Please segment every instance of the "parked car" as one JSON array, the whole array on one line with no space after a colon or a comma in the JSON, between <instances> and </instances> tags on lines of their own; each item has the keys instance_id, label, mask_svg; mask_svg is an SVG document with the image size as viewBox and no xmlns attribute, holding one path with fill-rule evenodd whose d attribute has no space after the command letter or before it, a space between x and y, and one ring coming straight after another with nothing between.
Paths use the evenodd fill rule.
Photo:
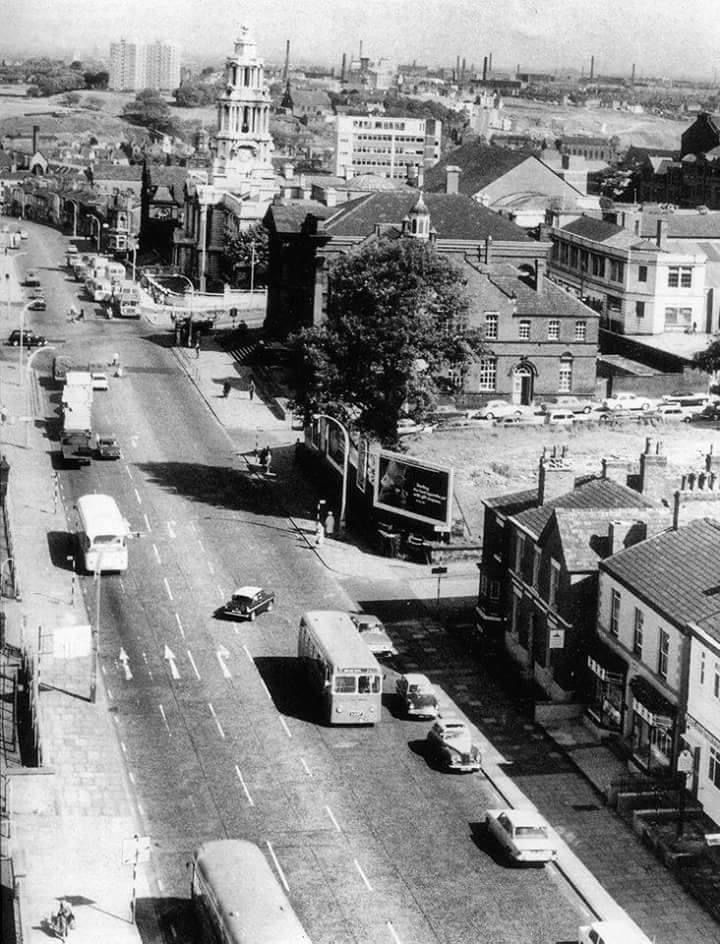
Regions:
<instances>
[{"instance_id":1,"label":"parked car","mask_svg":"<svg viewBox=\"0 0 720 944\"><path fill-rule=\"evenodd\" d=\"M664 422L684 422L689 423L692 415L692 408L683 407L679 403L671 402L659 403L652 413Z\"/></svg>"},{"instance_id":2,"label":"parked car","mask_svg":"<svg viewBox=\"0 0 720 944\"><path fill-rule=\"evenodd\" d=\"M651 944L650 939L635 925L629 921L621 920L598 921L579 927L578 932L578 944Z\"/></svg>"},{"instance_id":3,"label":"parked car","mask_svg":"<svg viewBox=\"0 0 720 944\"><path fill-rule=\"evenodd\" d=\"M427 677L420 673L409 673L399 677L396 682L396 691L404 712L408 717L422 719L436 719L439 712L438 702L433 685Z\"/></svg>"},{"instance_id":4,"label":"parked car","mask_svg":"<svg viewBox=\"0 0 720 944\"><path fill-rule=\"evenodd\" d=\"M423 433L424 432L432 432L435 426L427 424L420 424L411 418L407 417L398 419L398 434L399 436Z\"/></svg>"},{"instance_id":5,"label":"parked car","mask_svg":"<svg viewBox=\"0 0 720 944\"><path fill-rule=\"evenodd\" d=\"M485 823L489 835L497 841L512 861L520 863L543 863L556 860L558 854L557 843L551 834L548 823L534 810L522 809L492 809L486 811Z\"/></svg>"},{"instance_id":6,"label":"parked car","mask_svg":"<svg viewBox=\"0 0 720 944\"><path fill-rule=\"evenodd\" d=\"M25 347L37 347L46 345L47 341L45 337L40 335L36 335L31 329L25 329L21 332L18 328L10 333L7 343L12 346L19 346L22 338L22 342Z\"/></svg>"},{"instance_id":7,"label":"parked car","mask_svg":"<svg viewBox=\"0 0 720 944\"><path fill-rule=\"evenodd\" d=\"M428 758L438 763L446 770L461 772L474 772L481 770L481 754L479 749L472 741L472 735L468 726L462 719L454 715L445 715L438 718L428 733L426 740L426 750Z\"/></svg>"},{"instance_id":8,"label":"parked car","mask_svg":"<svg viewBox=\"0 0 720 944\"><path fill-rule=\"evenodd\" d=\"M569 410L564 409L554 409L545 413L545 420L548 425L563 426L571 426L575 421L575 413Z\"/></svg>"},{"instance_id":9,"label":"parked car","mask_svg":"<svg viewBox=\"0 0 720 944\"><path fill-rule=\"evenodd\" d=\"M540 409L548 412L556 410L563 410L570 411L574 413L583 413L588 414L596 404L592 401L569 395L560 395L553 397L549 397L540 404Z\"/></svg>"},{"instance_id":10,"label":"parked car","mask_svg":"<svg viewBox=\"0 0 720 944\"><path fill-rule=\"evenodd\" d=\"M628 410L650 410L653 406L653 402L650 398L630 392L619 392L613 396L605 399L602 404L611 410L623 409Z\"/></svg>"},{"instance_id":11,"label":"parked car","mask_svg":"<svg viewBox=\"0 0 720 944\"><path fill-rule=\"evenodd\" d=\"M37 271L33 269L29 269L26 274L24 282L25 286L30 287L38 287L41 283Z\"/></svg>"},{"instance_id":12,"label":"parked car","mask_svg":"<svg viewBox=\"0 0 720 944\"><path fill-rule=\"evenodd\" d=\"M703 407L709 402L709 395L704 392L693 392L677 390L662 396L662 401L666 403L672 403L677 404L683 407Z\"/></svg>"},{"instance_id":13,"label":"parked car","mask_svg":"<svg viewBox=\"0 0 720 944\"><path fill-rule=\"evenodd\" d=\"M91 382L92 390L101 391L107 391L109 388L109 384L107 374L101 371L91 371Z\"/></svg>"},{"instance_id":14,"label":"parked car","mask_svg":"<svg viewBox=\"0 0 720 944\"><path fill-rule=\"evenodd\" d=\"M45 311L47 307L46 301L44 297L39 296L32 299L27 305L27 310L34 311L40 310L41 311Z\"/></svg>"},{"instance_id":15,"label":"parked car","mask_svg":"<svg viewBox=\"0 0 720 944\"><path fill-rule=\"evenodd\" d=\"M121 454L119 442L115 436L111 434L96 434L96 450L98 458L104 460L115 460L120 458Z\"/></svg>"},{"instance_id":16,"label":"parked car","mask_svg":"<svg viewBox=\"0 0 720 944\"><path fill-rule=\"evenodd\" d=\"M242 586L234 591L231 598L225 605L222 610L223 615L229 618L247 619L254 622L258 614L272 611L275 600L274 592L255 586Z\"/></svg>"},{"instance_id":17,"label":"parked car","mask_svg":"<svg viewBox=\"0 0 720 944\"><path fill-rule=\"evenodd\" d=\"M539 410L529 412L524 412L517 414L503 416L494 420L494 426L516 426L543 425L546 421L546 414Z\"/></svg>"},{"instance_id":18,"label":"parked car","mask_svg":"<svg viewBox=\"0 0 720 944\"><path fill-rule=\"evenodd\" d=\"M19 229L18 232L19 236L21 240L27 240L29 237L29 233L24 229Z\"/></svg>"},{"instance_id":19,"label":"parked car","mask_svg":"<svg viewBox=\"0 0 720 944\"><path fill-rule=\"evenodd\" d=\"M693 425L697 425L703 427L720 428L720 403L710 403L698 413L691 415L689 422Z\"/></svg>"},{"instance_id":20,"label":"parked car","mask_svg":"<svg viewBox=\"0 0 720 944\"><path fill-rule=\"evenodd\" d=\"M359 612L353 612L349 614L358 631L372 653L377 656L387 657L397 655L397 650L389 636L382 622L377 616Z\"/></svg>"},{"instance_id":21,"label":"parked car","mask_svg":"<svg viewBox=\"0 0 720 944\"><path fill-rule=\"evenodd\" d=\"M495 399L490 401L473 413L473 418L486 419L490 421L504 417L511 416L520 416L529 409L519 404L514 404L504 400Z\"/></svg>"}]
</instances>

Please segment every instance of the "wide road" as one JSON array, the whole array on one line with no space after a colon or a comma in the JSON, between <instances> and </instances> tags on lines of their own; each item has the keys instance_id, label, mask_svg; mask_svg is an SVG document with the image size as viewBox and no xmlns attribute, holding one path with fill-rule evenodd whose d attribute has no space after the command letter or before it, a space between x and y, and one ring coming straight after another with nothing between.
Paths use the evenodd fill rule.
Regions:
<instances>
[{"instance_id":1,"label":"wide road","mask_svg":"<svg viewBox=\"0 0 720 944\"><path fill-rule=\"evenodd\" d=\"M92 615L99 599L101 666L144 833L152 837L153 897L139 901L138 919L147 940L192 940L186 864L194 847L204 839L240 835L258 842L273 863L314 942L544 942L572 941L583 916L554 869L510 870L486 844L477 825L498 798L482 775L455 778L429 768L418 747L428 726L394 718L389 699L379 726L359 729L328 728L316 723L295 666L296 627L304 608L349 606L351 602L286 516L274 493L237 470L233 445L181 371L165 339L137 325L95 320L71 325L58 318L73 297L74 286L57 270L43 273L50 304L47 333L63 351L79 358L104 362L119 352L126 376L111 379L109 392L95 394L96 423L120 436L123 459L76 470L58 468L70 522L76 498L85 492L100 491L114 495L134 531L127 574L80 578ZM214 613L237 583L268 583L278 592L278 607L251 625L216 620ZM51 418L58 407L59 390L42 380L42 409ZM53 552L57 566L67 566L70 535L55 535ZM49 232L46 268L60 258Z\"/></svg>"}]
</instances>

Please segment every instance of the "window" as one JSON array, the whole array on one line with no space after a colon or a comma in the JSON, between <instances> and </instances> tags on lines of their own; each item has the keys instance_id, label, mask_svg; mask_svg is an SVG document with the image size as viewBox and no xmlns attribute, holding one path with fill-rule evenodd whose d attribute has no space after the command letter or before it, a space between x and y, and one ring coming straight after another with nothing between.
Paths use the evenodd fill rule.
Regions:
<instances>
[{"instance_id":1,"label":"window","mask_svg":"<svg viewBox=\"0 0 720 944\"><path fill-rule=\"evenodd\" d=\"M638 319L643 319L645 315L645 301L635 301L635 314Z\"/></svg>"},{"instance_id":2,"label":"window","mask_svg":"<svg viewBox=\"0 0 720 944\"><path fill-rule=\"evenodd\" d=\"M492 579L489 583L489 599L493 601L498 601L500 598L500 589L501 585L499 580Z\"/></svg>"},{"instance_id":3,"label":"window","mask_svg":"<svg viewBox=\"0 0 720 944\"><path fill-rule=\"evenodd\" d=\"M720 750L710 745L709 752L708 779L714 786L720 789Z\"/></svg>"},{"instance_id":4,"label":"window","mask_svg":"<svg viewBox=\"0 0 720 944\"><path fill-rule=\"evenodd\" d=\"M622 283L624 279L624 267L625 265L623 261L611 259L610 262L610 280L615 282Z\"/></svg>"},{"instance_id":5,"label":"window","mask_svg":"<svg viewBox=\"0 0 720 944\"><path fill-rule=\"evenodd\" d=\"M692 308L684 307L680 308L672 307L665 307L665 325L672 327L690 327L692 322Z\"/></svg>"},{"instance_id":6,"label":"window","mask_svg":"<svg viewBox=\"0 0 720 944\"><path fill-rule=\"evenodd\" d=\"M541 557L541 550L536 546L534 549L533 566L532 583L533 587L537 588L539 584L539 576Z\"/></svg>"},{"instance_id":7,"label":"window","mask_svg":"<svg viewBox=\"0 0 720 944\"><path fill-rule=\"evenodd\" d=\"M611 634L617 637L619 633L620 603L621 599L620 592L614 589L611 591L610 612L610 621L609 630Z\"/></svg>"},{"instance_id":8,"label":"window","mask_svg":"<svg viewBox=\"0 0 720 944\"><path fill-rule=\"evenodd\" d=\"M568 393L572 391L573 365L572 359L566 357L561 360L559 369L558 386L559 393Z\"/></svg>"},{"instance_id":9,"label":"window","mask_svg":"<svg viewBox=\"0 0 720 944\"><path fill-rule=\"evenodd\" d=\"M593 276L603 277L605 272L605 258L596 254L591 254L591 270Z\"/></svg>"},{"instance_id":10,"label":"window","mask_svg":"<svg viewBox=\"0 0 720 944\"><path fill-rule=\"evenodd\" d=\"M668 287L679 287L688 288L692 287L692 268L689 266L670 266L668 269Z\"/></svg>"},{"instance_id":11,"label":"window","mask_svg":"<svg viewBox=\"0 0 720 944\"><path fill-rule=\"evenodd\" d=\"M586 321L575 321L575 341L584 342L586 341L587 333L587 325Z\"/></svg>"},{"instance_id":12,"label":"window","mask_svg":"<svg viewBox=\"0 0 720 944\"><path fill-rule=\"evenodd\" d=\"M514 593L512 597L511 610L511 632L514 637L517 638L519 634L519 622L520 600L519 596Z\"/></svg>"},{"instance_id":13,"label":"window","mask_svg":"<svg viewBox=\"0 0 720 944\"><path fill-rule=\"evenodd\" d=\"M658 674L662 679L667 679L670 641L669 634L663 630L660 630L659 635L658 658Z\"/></svg>"},{"instance_id":14,"label":"window","mask_svg":"<svg viewBox=\"0 0 720 944\"><path fill-rule=\"evenodd\" d=\"M494 391L496 387L497 363L495 358L482 358L479 363L478 380L478 386L480 391Z\"/></svg>"},{"instance_id":15,"label":"window","mask_svg":"<svg viewBox=\"0 0 720 944\"><path fill-rule=\"evenodd\" d=\"M644 619L642 611L637 608L636 607L634 617L633 653L640 658L642 658L643 634Z\"/></svg>"},{"instance_id":16,"label":"window","mask_svg":"<svg viewBox=\"0 0 720 944\"><path fill-rule=\"evenodd\" d=\"M522 340L530 340L530 334L531 324L530 320L523 319L519 323L519 338Z\"/></svg>"},{"instance_id":17,"label":"window","mask_svg":"<svg viewBox=\"0 0 720 944\"><path fill-rule=\"evenodd\" d=\"M552 319L548 321L547 338L549 341L554 340L558 340L560 333L560 321L556 319Z\"/></svg>"},{"instance_id":18,"label":"window","mask_svg":"<svg viewBox=\"0 0 720 944\"><path fill-rule=\"evenodd\" d=\"M498 313L485 312L485 340L496 340L498 335Z\"/></svg>"},{"instance_id":19,"label":"window","mask_svg":"<svg viewBox=\"0 0 720 944\"><path fill-rule=\"evenodd\" d=\"M579 249L575 246L570 246L570 266L573 268L578 268Z\"/></svg>"},{"instance_id":20,"label":"window","mask_svg":"<svg viewBox=\"0 0 720 944\"><path fill-rule=\"evenodd\" d=\"M716 663L715 665L714 682L713 693L716 698L720 699L720 664Z\"/></svg>"},{"instance_id":21,"label":"window","mask_svg":"<svg viewBox=\"0 0 720 944\"><path fill-rule=\"evenodd\" d=\"M516 536L515 555L515 571L519 574L521 571L522 563L524 552L525 540L524 535L518 533Z\"/></svg>"},{"instance_id":22,"label":"window","mask_svg":"<svg viewBox=\"0 0 720 944\"><path fill-rule=\"evenodd\" d=\"M551 559L550 578L548 600L549 605L554 606L556 603L559 589L561 568L559 563Z\"/></svg>"},{"instance_id":23,"label":"window","mask_svg":"<svg viewBox=\"0 0 720 944\"><path fill-rule=\"evenodd\" d=\"M704 651L700 654L699 677L699 683L702 687L704 685L705 677L706 659L706 655Z\"/></svg>"},{"instance_id":24,"label":"window","mask_svg":"<svg viewBox=\"0 0 720 944\"><path fill-rule=\"evenodd\" d=\"M639 265L638 270L638 282L647 282L647 274L648 270L646 265Z\"/></svg>"}]
</instances>

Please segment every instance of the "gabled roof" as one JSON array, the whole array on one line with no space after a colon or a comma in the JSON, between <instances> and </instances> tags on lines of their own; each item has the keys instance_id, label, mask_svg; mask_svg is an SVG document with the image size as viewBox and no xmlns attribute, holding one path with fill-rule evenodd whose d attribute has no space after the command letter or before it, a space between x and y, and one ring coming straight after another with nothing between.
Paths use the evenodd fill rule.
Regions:
<instances>
[{"instance_id":1,"label":"gabled roof","mask_svg":"<svg viewBox=\"0 0 720 944\"><path fill-rule=\"evenodd\" d=\"M285 204L272 204L269 208L267 214L276 232L281 233L300 233L307 219L311 215L323 220L335 212L335 208L331 208L317 201L309 200L298 200Z\"/></svg>"},{"instance_id":2,"label":"gabled roof","mask_svg":"<svg viewBox=\"0 0 720 944\"><path fill-rule=\"evenodd\" d=\"M511 293L515 295L516 311L518 316L528 315L566 317L599 318L598 314L589 309L577 298L548 279L544 278L542 290L538 293L535 288L521 277L517 269L514 274L494 274L490 266L489 277L491 282L500 288L507 294Z\"/></svg>"},{"instance_id":3,"label":"gabled roof","mask_svg":"<svg viewBox=\"0 0 720 944\"><path fill-rule=\"evenodd\" d=\"M604 220L586 216L582 216L562 227L563 231L595 241L600 242L604 242L612 237L626 232L622 226Z\"/></svg>"},{"instance_id":4,"label":"gabled roof","mask_svg":"<svg viewBox=\"0 0 720 944\"><path fill-rule=\"evenodd\" d=\"M514 516L514 521L536 538L540 535L556 508L577 509L584 512L606 510L620 511L652 508L656 506L641 494L626 486L609 479L593 478L576 486L572 491L548 501L544 505L532 507Z\"/></svg>"},{"instance_id":5,"label":"gabled roof","mask_svg":"<svg viewBox=\"0 0 720 944\"><path fill-rule=\"evenodd\" d=\"M458 166L461 170L459 181L459 192L468 195L474 195L515 167L532 157L534 152L526 150L515 150L483 144L475 139L452 151L439 162L425 172L424 189L428 192L445 192L447 166Z\"/></svg>"},{"instance_id":6,"label":"gabled roof","mask_svg":"<svg viewBox=\"0 0 720 944\"><path fill-rule=\"evenodd\" d=\"M431 217L431 223L439 239L483 240L490 236L495 240L530 243L529 238L521 228L483 207L465 195L424 193L424 198ZM370 235L377 225L388 224L399 225L418 199L418 191L409 189L405 191L371 193L342 205L326 223L325 230L332 235L361 238Z\"/></svg>"},{"instance_id":7,"label":"gabled roof","mask_svg":"<svg viewBox=\"0 0 720 944\"><path fill-rule=\"evenodd\" d=\"M720 642L720 522L702 517L676 530L667 531L641 543L621 551L603 562L601 568L647 602L654 609L679 626L693 620Z\"/></svg>"}]
</instances>

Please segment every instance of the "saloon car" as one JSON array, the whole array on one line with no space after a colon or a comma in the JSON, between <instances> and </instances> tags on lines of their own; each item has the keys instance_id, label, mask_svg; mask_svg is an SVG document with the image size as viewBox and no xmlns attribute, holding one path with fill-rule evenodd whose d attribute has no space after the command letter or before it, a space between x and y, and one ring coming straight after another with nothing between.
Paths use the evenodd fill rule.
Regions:
<instances>
[{"instance_id":1,"label":"saloon car","mask_svg":"<svg viewBox=\"0 0 720 944\"><path fill-rule=\"evenodd\" d=\"M42 296L38 296L30 300L30 301L27 305L27 310L32 311L40 310L45 311L47 307L46 299Z\"/></svg>"},{"instance_id":2,"label":"saloon car","mask_svg":"<svg viewBox=\"0 0 720 944\"><path fill-rule=\"evenodd\" d=\"M668 394L663 395L662 400L666 403L675 403L683 407L703 407L708 403L709 397L707 393L700 391L695 392L676 390Z\"/></svg>"},{"instance_id":3,"label":"saloon car","mask_svg":"<svg viewBox=\"0 0 720 944\"><path fill-rule=\"evenodd\" d=\"M653 406L653 401L649 398L629 391L627 392L619 392L613 396L607 398L603 401L603 405L611 410L650 410Z\"/></svg>"},{"instance_id":4,"label":"saloon car","mask_svg":"<svg viewBox=\"0 0 720 944\"><path fill-rule=\"evenodd\" d=\"M121 454L119 442L115 436L110 434L98 434L96 437L96 446L97 458L105 460L115 460L120 458Z\"/></svg>"},{"instance_id":5,"label":"saloon car","mask_svg":"<svg viewBox=\"0 0 720 944\"><path fill-rule=\"evenodd\" d=\"M580 927L578 931L578 944L651 944L650 939L630 921L619 919L620 920L598 921Z\"/></svg>"},{"instance_id":6,"label":"saloon car","mask_svg":"<svg viewBox=\"0 0 720 944\"><path fill-rule=\"evenodd\" d=\"M389 636L382 622L377 616L359 612L352 612L350 616L358 631L372 653L377 656L385 657L397 655L397 650Z\"/></svg>"},{"instance_id":7,"label":"saloon car","mask_svg":"<svg viewBox=\"0 0 720 944\"><path fill-rule=\"evenodd\" d=\"M409 673L399 677L396 682L396 692L405 715L410 718L425 719L436 719L439 712L438 702L433 685L425 675L420 673Z\"/></svg>"},{"instance_id":8,"label":"saloon car","mask_svg":"<svg viewBox=\"0 0 720 944\"><path fill-rule=\"evenodd\" d=\"M524 863L543 863L557 859L557 844L546 821L536 811L525 809L491 809L486 811L485 823L489 835L494 839L513 862Z\"/></svg>"},{"instance_id":9,"label":"saloon car","mask_svg":"<svg viewBox=\"0 0 720 944\"><path fill-rule=\"evenodd\" d=\"M107 391L109 388L109 384L107 374L101 371L91 371L91 382L92 390L97 391Z\"/></svg>"},{"instance_id":10,"label":"saloon car","mask_svg":"<svg viewBox=\"0 0 720 944\"><path fill-rule=\"evenodd\" d=\"M438 717L426 737L426 757L448 771L467 772L474 772L481 770L481 750L473 743L471 731L468 726L461 718L454 715L446 715Z\"/></svg>"},{"instance_id":11,"label":"saloon car","mask_svg":"<svg viewBox=\"0 0 720 944\"><path fill-rule=\"evenodd\" d=\"M37 347L46 345L47 341L45 337L40 335L36 335L32 330L26 329L22 331L15 329L10 333L7 343L12 346L19 346L22 338L22 344L26 347Z\"/></svg>"},{"instance_id":12,"label":"saloon car","mask_svg":"<svg viewBox=\"0 0 720 944\"><path fill-rule=\"evenodd\" d=\"M272 611L275 600L274 592L255 586L242 586L234 591L231 598L222 609L222 615L231 619L245 619L254 622L258 614Z\"/></svg>"}]
</instances>

